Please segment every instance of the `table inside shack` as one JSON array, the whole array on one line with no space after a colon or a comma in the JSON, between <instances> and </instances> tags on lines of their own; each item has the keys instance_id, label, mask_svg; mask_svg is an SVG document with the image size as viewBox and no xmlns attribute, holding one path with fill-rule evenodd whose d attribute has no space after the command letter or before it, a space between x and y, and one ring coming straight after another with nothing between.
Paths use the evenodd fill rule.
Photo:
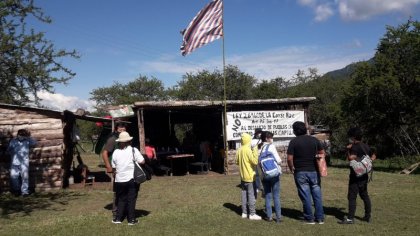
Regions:
<instances>
[{"instance_id":1,"label":"table inside shack","mask_svg":"<svg viewBox=\"0 0 420 236\"><path fill-rule=\"evenodd\" d=\"M165 164L169 165L171 169L170 174L172 177L174 173L178 174L182 173L186 173L186 175L189 175L189 165L190 159L194 159L194 154L187 153L167 152L157 152L157 155L159 160L161 164L165 165Z\"/></svg>"}]
</instances>

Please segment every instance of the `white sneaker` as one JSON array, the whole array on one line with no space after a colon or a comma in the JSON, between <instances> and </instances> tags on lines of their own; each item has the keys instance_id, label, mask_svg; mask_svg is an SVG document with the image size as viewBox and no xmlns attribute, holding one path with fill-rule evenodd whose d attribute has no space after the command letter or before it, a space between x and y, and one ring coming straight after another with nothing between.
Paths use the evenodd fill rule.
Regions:
<instances>
[{"instance_id":1,"label":"white sneaker","mask_svg":"<svg viewBox=\"0 0 420 236\"><path fill-rule=\"evenodd\" d=\"M260 216L256 214L253 214L249 216L249 219L252 220L261 220L262 219L261 216Z\"/></svg>"},{"instance_id":2,"label":"white sneaker","mask_svg":"<svg viewBox=\"0 0 420 236\"><path fill-rule=\"evenodd\" d=\"M248 215L246 213L242 213L241 218L242 216L242 219L248 218Z\"/></svg>"}]
</instances>

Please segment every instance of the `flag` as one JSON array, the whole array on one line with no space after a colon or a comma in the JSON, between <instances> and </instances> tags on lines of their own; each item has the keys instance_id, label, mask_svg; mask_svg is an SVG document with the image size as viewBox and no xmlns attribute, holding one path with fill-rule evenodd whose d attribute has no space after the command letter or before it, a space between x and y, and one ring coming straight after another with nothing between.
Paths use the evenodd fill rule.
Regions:
<instances>
[{"instance_id":1,"label":"flag","mask_svg":"<svg viewBox=\"0 0 420 236\"><path fill-rule=\"evenodd\" d=\"M183 36L183 43L180 49L183 56L184 56L190 53L194 50L204 45L222 37L223 37L223 33L222 4L222 0L213 0L199 12L189 24L188 27L181 32Z\"/></svg>"}]
</instances>

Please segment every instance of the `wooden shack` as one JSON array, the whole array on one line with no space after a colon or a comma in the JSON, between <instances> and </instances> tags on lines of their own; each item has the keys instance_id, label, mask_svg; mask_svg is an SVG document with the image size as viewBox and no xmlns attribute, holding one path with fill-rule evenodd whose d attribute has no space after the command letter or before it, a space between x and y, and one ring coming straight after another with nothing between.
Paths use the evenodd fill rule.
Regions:
<instances>
[{"instance_id":1,"label":"wooden shack","mask_svg":"<svg viewBox=\"0 0 420 236\"><path fill-rule=\"evenodd\" d=\"M73 158L75 143L73 133L75 121L77 119L93 121L111 121L108 119L90 116L80 113L75 113L68 111L56 111L48 109L13 105L0 103L0 193L9 190L9 171L11 158L6 151L9 142L17 133L18 129L27 129L31 132L31 136L37 140L37 146L30 151L30 162L29 181L30 189L37 191L46 191L54 189L59 189L68 186L68 178Z\"/></svg>"},{"instance_id":2,"label":"wooden shack","mask_svg":"<svg viewBox=\"0 0 420 236\"><path fill-rule=\"evenodd\" d=\"M273 114L279 117L297 111L300 115L299 120L303 121L308 125L309 109L309 104L317 98L313 97L300 97L298 98L268 99L260 100L230 100L226 101L226 113L232 118L241 116L241 112L246 112L250 116L261 116L260 118L249 121L249 125L244 126L241 128L235 126L234 122L240 122L240 119L228 119L228 124L224 124L224 114L225 107L223 101L160 101L156 102L152 101L138 102L134 103L133 110L137 119L138 131L133 134L138 136L140 151L144 152L145 142L146 138L150 139L151 143L157 148L158 152L166 153L175 151L180 153L187 152L192 152L195 156L199 155L197 150L189 147L194 144L197 148L199 142L206 141L210 142L213 150L213 169L219 172L224 173L233 174L237 173L237 167L234 163L234 158L236 153L236 149L240 146L239 133L244 132L253 133L255 127L261 127L265 130L275 131L275 142L279 152L285 154L285 147L294 135L290 133L291 125L290 121L286 126L283 119L267 119ZM227 138L228 142L228 158L225 158L224 143L224 134ZM284 127L289 130L277 132ZM185 134L180 134L180 130L185 131ZM224 125L228 128L225 134ZM267 123L262 124L263 121Z\"/></svg>"}]
</instances>

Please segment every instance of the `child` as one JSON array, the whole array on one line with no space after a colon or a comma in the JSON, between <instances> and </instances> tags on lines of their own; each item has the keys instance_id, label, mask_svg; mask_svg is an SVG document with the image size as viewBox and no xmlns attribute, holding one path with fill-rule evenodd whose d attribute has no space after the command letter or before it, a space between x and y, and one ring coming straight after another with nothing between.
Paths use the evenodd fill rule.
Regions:
<instances>
[{"instance_id":1,"label":"child","mask_svg":"<svg viewBox=\"0 0 420 236\"><path fill-rule=\"evenodd\" d=\"M256 200L255 199L253 184L255 180L255 169L258 162L258 157L257 153L252 151L251 146L251 136L246 133L242 133L241 138L242 146L238 150L236 154L236 162L239 166L240 173L241 179L241 189L242 211L242 218L248 218L247 210L247 206L249 206L249 220L261 220L260 216L256 214L255 205Z\"/></svg>"}]
</instances>

